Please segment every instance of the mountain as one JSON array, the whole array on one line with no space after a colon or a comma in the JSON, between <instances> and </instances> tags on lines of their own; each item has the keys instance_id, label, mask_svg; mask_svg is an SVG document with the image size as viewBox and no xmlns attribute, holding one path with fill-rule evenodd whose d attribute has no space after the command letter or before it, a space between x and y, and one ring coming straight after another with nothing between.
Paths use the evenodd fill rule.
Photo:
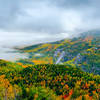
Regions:
<instances>
[{"instance_id":1,"label":"mountain","mask_svg":"<svg viewBox=\"0 0 100 100\"><path fill-rule=\"evenodd\" d=\"M15 62L11 62L0 59L0 100L100 100L100 31L94 30L96 31L91 31L85 32L81 34L77 37L70 39L66 39L50 43L46 43L42 44L34 45L18 49L17 49L21 54L26 53L30 56L26 59L19 59L19 60Z\"/></svg>"},{"instance_id":2,"label":"mountain","mask_svg":"<svg viewBox=\"0 0 100 100\"><path fill-rule=\"evenodd\" d=\"M17 62L20 62L26 64L61 64L73 66L78 66L76 67L82 68L83 71L96 74L100 74L100 30L94 30L90 31L81 33L78 37L75 37L71 39L66 39L50 43L47 43L35 45L30 46L19 49L21 53L28 53L29 55L28 59L21 59Z\"/></svg>"}]
</instances>

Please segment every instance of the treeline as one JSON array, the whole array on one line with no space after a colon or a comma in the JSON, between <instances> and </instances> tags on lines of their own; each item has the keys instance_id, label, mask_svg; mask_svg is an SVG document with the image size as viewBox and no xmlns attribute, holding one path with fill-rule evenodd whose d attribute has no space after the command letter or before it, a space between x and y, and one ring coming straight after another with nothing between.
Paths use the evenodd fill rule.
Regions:
<instances>
[{"instance_id":1,"label":"treeline","mask_svg":"<svg viewBox=\"0 0 100 100\"><path fill-rule=\"evenodd\" d=\"M91 74L84 72L80 69L75 67L71 67L64 65L45 64L41 65L32 65L30 64L24 65L20 63L13 63L2 60L0 60L0 100L99 100L100 98L100 76L98 75Z\"/></svg>"}]
</instances>

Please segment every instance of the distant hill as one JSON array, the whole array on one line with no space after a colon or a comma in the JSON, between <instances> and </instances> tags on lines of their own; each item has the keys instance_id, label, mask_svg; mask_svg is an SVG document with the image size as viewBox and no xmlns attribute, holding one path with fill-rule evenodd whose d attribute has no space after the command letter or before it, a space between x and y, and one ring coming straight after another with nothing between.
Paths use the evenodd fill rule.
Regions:
<instances>
[{"instance_id":1,"label":"distant hill","mask_svg":"<svg viewBox=\"0 0 100 100\"><path fill-rule=\"evenodd\" d=\"M100 30L98 29L94 29L96 30L91 30L86 32L80 33L81 38L82 37L86 37L89 36L98 37L99 36L100 38Z\"/></svg>"},{"instance_id":2,"label":"distant hill","mask_svg":"<svg viewBox=\"0 0 100 100\"><path fill-rule=\"evenodd\" d=\"M29 58L27 59L20 59L19 62L21 62L25 64L31 63L34 64L63 64L72 66L76 66L82 68L84 71L92 73L90 72L92 72L96 74L100 74L100 30L95 30L91 31L81 33L78 37L77 37L70 39L66 39L59 41L48 43L41 44L29 46L24 48L20 49L20 52L24 52L29 54Z\"/></svg>"}]
</instances>

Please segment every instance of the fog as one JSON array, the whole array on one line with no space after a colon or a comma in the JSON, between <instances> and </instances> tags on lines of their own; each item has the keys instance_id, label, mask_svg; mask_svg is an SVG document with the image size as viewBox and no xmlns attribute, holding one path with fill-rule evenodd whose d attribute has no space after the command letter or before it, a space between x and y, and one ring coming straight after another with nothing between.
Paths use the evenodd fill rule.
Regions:
<instances>
[{"instance_id":1,"label":"fog","mask_svg":"<svg viewBox=\"0 0 100 100\"><path fill-rule=\"evenodd\" d=\"M24 54L26 53L22 54L17 51L17 50L9 48L5 48L1 47L0 50L0 59L4 59L10 61L16 61L20 59L24 59L28 58L28 54Z\"/></svg>"},{"instance_id":2,"label":"fog","mask_svg":"<svg viewBox=\"0 0 100 100\"><path fill-rule=\"evenodd\" d=\"M100 12L100 5L99 7L100 1L100 0L15 0L0 0L0 48L7 47L12 48L18 46L23 46L35 44L40 43L55 41L65 38L69 38L73 36L75 36L80 33L83 32L90 30L96 29L100 29L100 15L99 10Z\"/></svg>"}]
</instances>

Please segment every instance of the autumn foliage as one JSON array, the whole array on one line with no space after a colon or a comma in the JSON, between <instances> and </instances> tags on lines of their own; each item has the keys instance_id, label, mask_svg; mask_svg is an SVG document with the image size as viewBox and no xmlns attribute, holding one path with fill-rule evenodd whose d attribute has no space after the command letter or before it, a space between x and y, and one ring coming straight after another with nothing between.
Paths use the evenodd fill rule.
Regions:
<instances>
[{"instance_id":1,"label":"autumn foliage","mask_svg":"<svg viewBox=\"0 0 100 100\"><path fill-rule=\"evenodd\" d=\"M0 96L1 100L24 100L50 100L84 100L82 99L89 100L99 100L100 98L100 76L98 75L91 74L81 71L81 69L75 67L71 67L64 65L55 65L51 64L43 65L26 65L24 66L28 66L24 68L22 64L18 63L14 63L8 62L1 60L0 63L0 67L2 70L2 72L0 72ZM6 65L6 69L5 67ZM13 67L13 71L12 69Z\"/></svg>"}]
</instances>

